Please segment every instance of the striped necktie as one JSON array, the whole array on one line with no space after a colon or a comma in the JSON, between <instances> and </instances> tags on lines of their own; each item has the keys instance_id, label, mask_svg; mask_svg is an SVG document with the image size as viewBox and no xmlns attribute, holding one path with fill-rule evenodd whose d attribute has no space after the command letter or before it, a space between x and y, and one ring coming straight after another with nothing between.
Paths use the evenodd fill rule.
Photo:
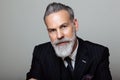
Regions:
<instances>
[{"instance_id":1,"label":"striped necktie","mask_svg":"<svg viewBox=\"0 0 120 80\"><path fill-rule=\"evenodd\" d=\"M71 62L71 58L70 57L66 57L65 60L68 64L67 69L68 67L68 69L72 74L73 70L73 67Z\"/></svg>"}]
</instances>

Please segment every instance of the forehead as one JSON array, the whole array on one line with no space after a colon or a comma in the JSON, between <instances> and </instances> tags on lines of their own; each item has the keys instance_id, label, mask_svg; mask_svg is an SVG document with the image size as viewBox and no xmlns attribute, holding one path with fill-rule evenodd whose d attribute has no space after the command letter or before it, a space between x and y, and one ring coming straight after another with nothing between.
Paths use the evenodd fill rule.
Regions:
<instances>
[{"instance_id":1,"label":"forehead","mask_svg":"<svg viewBox=\"0 0 120 80\"><path fill-rule=\"evenodd\" d=\"M64 23L66 23L70 21L70 17L69 13L65 10L60 10L60 11L52 13L47 16L46 15L45 22L46 20L46 24L48 27L52 26L56 26L60 25Z\"/></svg>"}]
</instances>

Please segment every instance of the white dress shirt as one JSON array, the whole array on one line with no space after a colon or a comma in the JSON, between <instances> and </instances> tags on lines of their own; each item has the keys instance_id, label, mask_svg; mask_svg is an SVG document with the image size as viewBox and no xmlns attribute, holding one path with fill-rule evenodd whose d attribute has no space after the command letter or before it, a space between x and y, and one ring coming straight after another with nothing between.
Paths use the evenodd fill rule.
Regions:
<instances>
[{"instance_id":1,"label":"white dress shirt","mask_svg":"<svg viewBox=\"0 0 120 80\"><path fill-rule=\"evenodd\" d=\"M75 50L73 52L69 57L71 58L71 61L73 69L74 69L75 65L76 56L79 43L77 39L77 46ZM68 64L68 63L63 59L65 66L66 68Z\"/></svg>"}]
</instances>

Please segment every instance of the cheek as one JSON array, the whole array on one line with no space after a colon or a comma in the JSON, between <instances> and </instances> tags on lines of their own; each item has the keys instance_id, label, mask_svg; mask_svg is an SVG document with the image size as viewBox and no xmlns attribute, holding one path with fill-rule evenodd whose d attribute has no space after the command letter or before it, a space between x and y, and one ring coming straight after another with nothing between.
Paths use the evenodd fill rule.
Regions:
<instances>
[{"instance_id":1,"label":"cheek","mask_svg":"<svg viewBox=\"0 0 120 80\"><path fill-rule=\"evenodd\" d=\"M74 30L71 28L69 29L64 31L64 33L65 37L70 38L72 38Z\"/></svg>"},{"instance_id":2,"label":"cheek","mask_svg":"<svg viewBox=\"0 0 120 80\"><path fill-rule=\"evenodd\" d=\"M49 33L49 37L52 43L53 42L56 40L56 39L54 35L50 35Z\"/></svg>"}]
</instances>

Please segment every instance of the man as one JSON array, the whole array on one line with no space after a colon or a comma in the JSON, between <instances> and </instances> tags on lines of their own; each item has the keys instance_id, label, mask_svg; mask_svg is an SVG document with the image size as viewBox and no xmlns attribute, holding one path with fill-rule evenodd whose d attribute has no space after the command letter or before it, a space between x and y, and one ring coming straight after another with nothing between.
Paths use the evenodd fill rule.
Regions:
<instances>
[{"instance_id":1,"label":"man","mask_svg":"<svg viewBox=\"0 0 120 80\"><path fill-rule=\"evenodd\" d=\"M27 80L112 80L109 68L109 55L108 48L101 45L97 44L87 41L85 41L81 39L76 36L76 32L78 29L78 23L77 19L74 18L74 13L72 9L70 7L60 3L54 3L56 2L49 4L47 8L44 16L44 20L47 27L48 32L51 42L49 42L42 44L36 46L34 50L33 55L32 63L30 71L27 74Z\"/></svg>"}]
</instances>

